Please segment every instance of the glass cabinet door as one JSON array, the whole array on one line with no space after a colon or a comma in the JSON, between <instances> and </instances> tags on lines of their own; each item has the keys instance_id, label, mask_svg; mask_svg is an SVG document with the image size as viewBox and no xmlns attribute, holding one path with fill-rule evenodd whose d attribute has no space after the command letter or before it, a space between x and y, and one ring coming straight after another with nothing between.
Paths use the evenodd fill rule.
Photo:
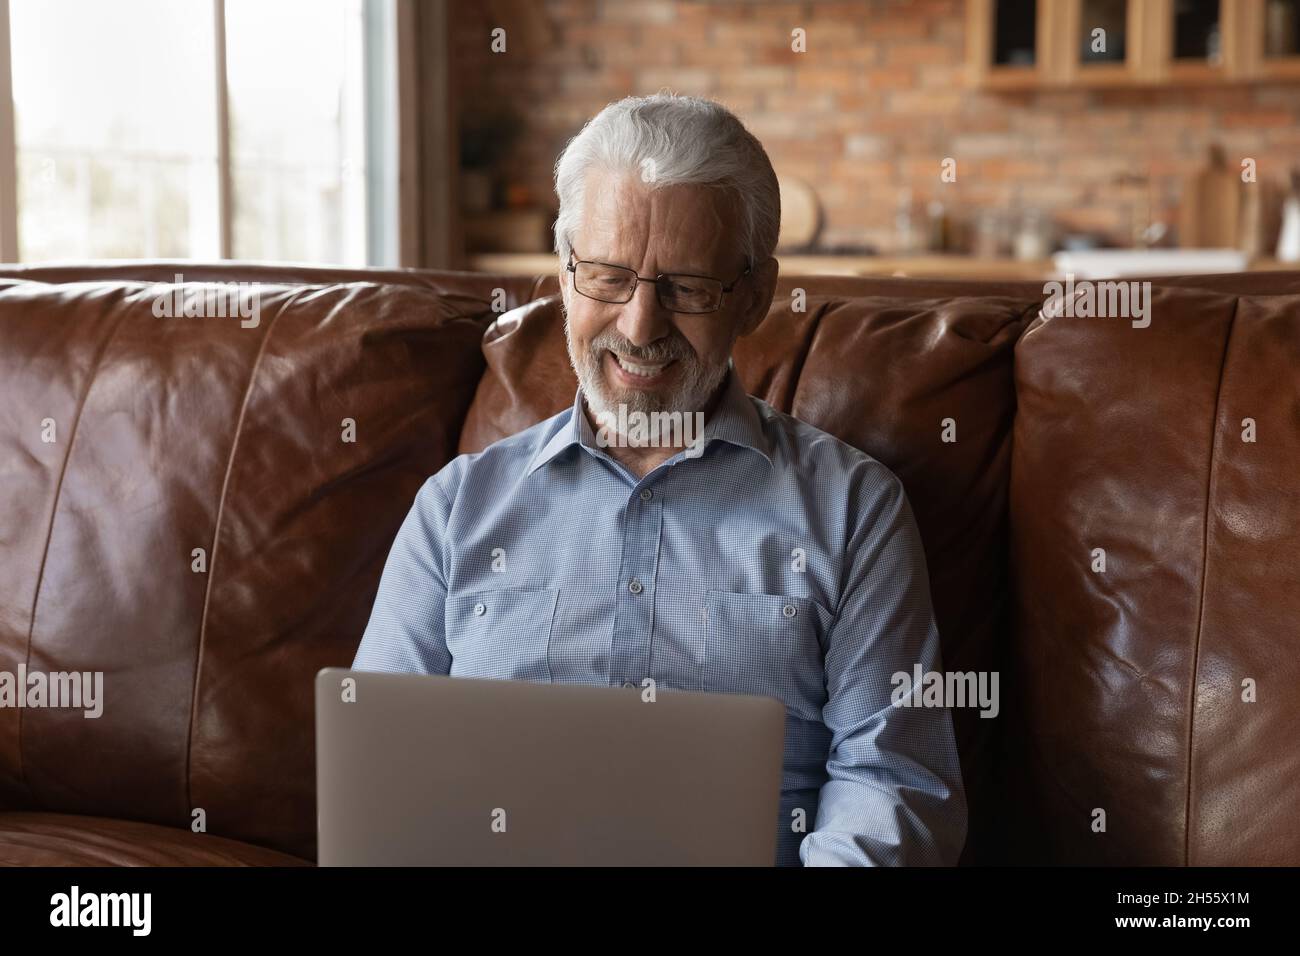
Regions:
<instances>
[{"instance_id":1,"label":"glass cabinet door","mask_svg":"<svg viewBox=\"0 0 1300 956\"><path fill-rule=\"evenodd\" d=\"M1136 38L1140 35L1140 0L1066 0L1066 21L1069 66L1068 79L1082 85L1100 85L1131 82L1136 78L1137 64Z\"/></svg>"},{"instance_id":2,"label":"glass cabinet door","mask_svg":"<svg viewBox=\"0 0 1300 956\"><path fill-rule=\"evenodd\" d=\"M999 89L1031 88L1049 79L1056 65L1048 47L1052 35L1051 24L1055 16L1055 5L1061 0L967 0L969 77L977 86Z\"/></svg>"},{"instance_id":3,"label":"glass cabinet door","mask_svg":"<svg viewBox=\"0 0 1300 956\"><path fill-rule=\"evenodd\" d=\"M1262 46L1260 73L1267 77L1280 78L1300 78L1300 0L1256 0L1262 9L1253 11L1252 24L1259 35L1257 39Z\"/></svg>"},{"instance_id":4,"label":"glass cabinet door","mask_svg":"<svg viewBox=\"0 0 1300 956\"><path fill-rule=\"evenodd\" d=\"M1218 67L1223 63L1223 44L1221 10L1220 0L1174 0L1172 15L1172 59L1178 64L1192 62Z\"/></svg>"},{"instance_id":5,"label":"glass cabinet door","mask_svg":"<svg viewBox=\"0 0 1300 956\"><path fill-rule=\"evenodd\" d=\"M993 67L1034 67L1038 59L1036 44L1037 30L1037 0L995 0L993 21Z\"/></svg>"},{"instance_id":6,"label":"glass cabinet door","mask_svg":"<svg viewBox=\"0 0 1300 956\"><path fill-rule=\"evenodd\" d=\"M1134 0L1149 11L1143 26L1150 36L1150 54L1142 70L1147 78L1160 82L1195 84L1244 79L1248 73L1247 38L1250 0Z\"/></svg>"}]
</instances>

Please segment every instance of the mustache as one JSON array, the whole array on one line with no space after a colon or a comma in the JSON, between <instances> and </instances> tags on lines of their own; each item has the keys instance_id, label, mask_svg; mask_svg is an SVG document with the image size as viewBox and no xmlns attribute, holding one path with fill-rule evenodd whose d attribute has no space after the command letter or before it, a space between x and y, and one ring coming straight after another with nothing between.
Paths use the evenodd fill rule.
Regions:
<instances>
[{"instance_id":1,"label":"mustache","mask_svg":"<svg viewBox=\"0 0 1300 956\"><path fill-rule=\"evenodd\" d=\"M680 359L687 359L693 357L694 353L689 344L679 334L666 341L653 343L645 347L638 347L617 333L604 332L590 342L590 348L595 356L606 350L613 351L629 359L654 364Z\"/></svg>"}]
</instances>

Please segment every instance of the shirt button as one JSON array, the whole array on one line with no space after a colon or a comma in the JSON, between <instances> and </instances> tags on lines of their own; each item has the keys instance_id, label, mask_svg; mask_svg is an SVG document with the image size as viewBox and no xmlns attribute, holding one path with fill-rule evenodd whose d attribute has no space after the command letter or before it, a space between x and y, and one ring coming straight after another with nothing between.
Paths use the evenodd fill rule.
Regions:
<instances>
[{"instance_id":1,"label":"shirt button","mask_svg":"<svg viewBox=\"0 0 1300 956\"><path fill-rule=\"evenodd\" d=\"M477 603L473 609L473 613L477 616L483 616L486 612L486 606L482 603Z\"/></svg>"},{"instance_id":2,"label":"shirt button","mask_svg":"<svg viewBox=\"0 0 1300 956\"><path fill-rule=\"evenodd\" d=\"M650 501L653 497L653 491L649 489L643 489L639 496L641 501L646 502Z\"/></svg>"},{"instance_id":3,"label":"shirt button","mask_svg":"<svg viewBox=\"0 0 1300 956\"><path fill-rule=\"evenodd\" d=\"M786 604L783 608L782 612L784 617L788 619L796 617L797 610L793 604Z\"/></svg>"},{"instance_id":4,"label":"shirt button","mask_svg":"<svg viewBox=\"0 0 1300 956\"><path fill-rule=\"evenodd\" d=\"M637 578L633 578L628 585L630 593L637 594L641 594L644 588Z\"/></svg>"},{"instance_id":5,"label":"shirt button","mask_svg":"<svg viewBox=\"0 0 1300 956\"><path fill-rule=\"evenodd\" d=\"M637 685L631 681L624 681L621 686L625 689L635 689Z\"/></svg>"}]
</instances>

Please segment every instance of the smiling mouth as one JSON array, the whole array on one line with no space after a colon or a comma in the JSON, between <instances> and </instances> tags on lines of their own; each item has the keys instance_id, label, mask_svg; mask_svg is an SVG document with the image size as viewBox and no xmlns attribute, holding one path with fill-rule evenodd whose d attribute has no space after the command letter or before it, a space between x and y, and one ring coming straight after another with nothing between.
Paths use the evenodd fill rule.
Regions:
<instances>
[{"instance_id":1,"label":"smiling mouth","mask_svg":"<svg viewBox=\"0 0 1300 956\"><path fill-rule=\"evenodd\" d=\"M654 363L639 362L623 357L612 351L609 351L619 369L627 375L633 378L649 381L656 379L677 360L670 360L666 362Z\"/></svg>"}]
</instances>

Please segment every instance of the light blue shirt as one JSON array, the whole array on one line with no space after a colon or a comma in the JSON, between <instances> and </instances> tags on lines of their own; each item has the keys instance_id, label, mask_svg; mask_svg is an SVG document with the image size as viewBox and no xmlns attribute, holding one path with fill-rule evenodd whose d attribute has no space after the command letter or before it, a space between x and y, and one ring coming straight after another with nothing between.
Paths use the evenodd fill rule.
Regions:
<instances>
[{"instance_id":1,"label":"light blue shirt","mask_svg":"<svg viewBox=\"0 0 1300 956\"><path fill-rule=\"evenodd\" d=\"M955 864L966 837L966 802L948 709L891 704L893 674L940 671L941 661L921 541L901 483L887 468L863 452L746 394L733 369L704 432L702 454L677 453L639 480L598 445L578 392L572 408L474 454L459 456L425 482L395 539L353 669L639 688L647 676L662 688L766 695L783 701L787 711L777 864L834 865Z\"/></svg>"}]
</instances>

